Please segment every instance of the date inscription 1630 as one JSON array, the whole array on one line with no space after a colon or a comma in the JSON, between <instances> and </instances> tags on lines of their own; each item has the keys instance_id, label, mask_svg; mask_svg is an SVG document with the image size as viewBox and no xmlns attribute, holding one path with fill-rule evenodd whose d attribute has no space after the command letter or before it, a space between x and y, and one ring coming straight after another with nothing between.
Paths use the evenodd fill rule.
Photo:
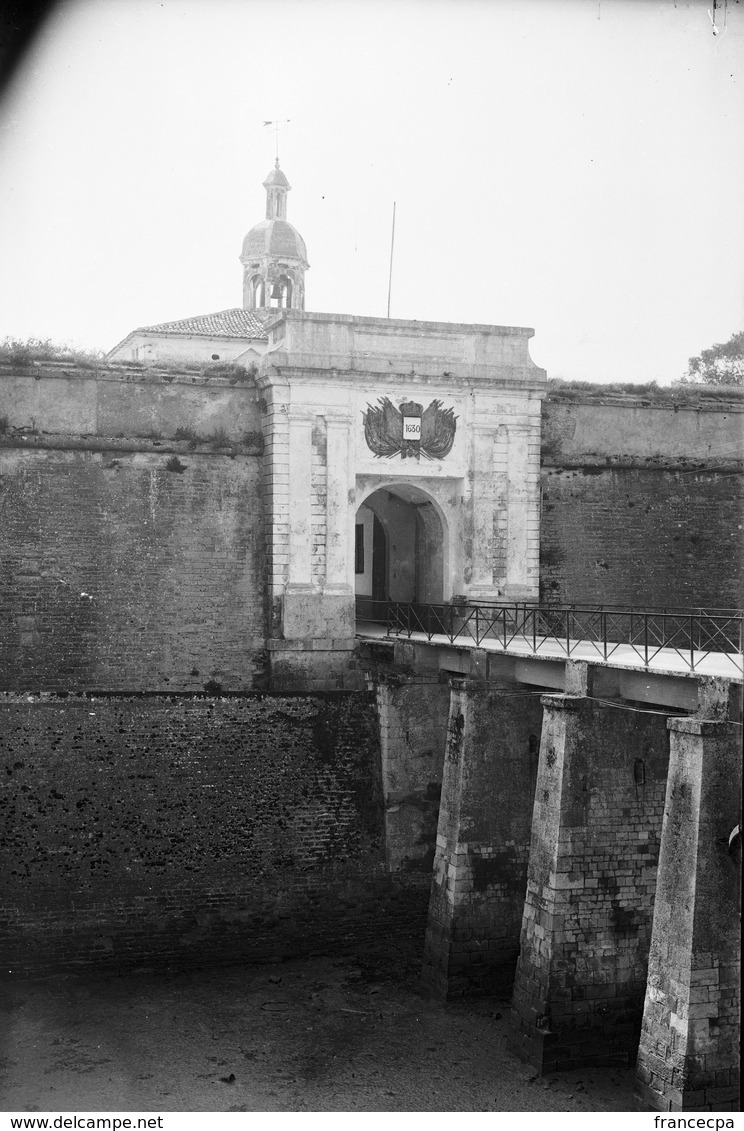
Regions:
<instances>
[{"instance_id":1,"label":"date inscription 1630","mask_svg":"<svg viewBox=\"0 0 744 1131\"><path fill-rule=\"evenodd\" d=\"M422 405L412 401L404 401L397 408L388 397L380 398L376 406L368 404L363 416L365 439L368 446L376 457L390 457L413 458L442 459L448 455L453 445L456 431L456 418L453 408L443 409L441 401L435 400L424 410Z\"/></svg>"}]
</instances>

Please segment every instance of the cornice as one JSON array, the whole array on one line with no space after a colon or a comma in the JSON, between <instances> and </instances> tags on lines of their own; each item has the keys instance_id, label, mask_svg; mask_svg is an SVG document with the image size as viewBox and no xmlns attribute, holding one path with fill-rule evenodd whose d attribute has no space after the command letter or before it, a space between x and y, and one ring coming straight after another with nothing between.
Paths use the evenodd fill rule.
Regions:
<instances>
[{"instance_id":1,"label":"cornice","mask_svg":"<svg viewBox=\"0 0 744 1131\"><path fill-rule=\"evenodd\" d=\"M340 366L335 365L311 367L305 364L296 365L265 357L258 382L262 388L276 380L302 385L319 385L330 384L353 391L373 392L378 389L404 385L411 387L435 387L447 393L457 389L465 393L503 393L527 396L533 399L543 399L547 392L545 376L533 376L530 371L495 375L491 366L461 366L458 371L430 373L415 369L389 371L356 368L352 365Z\"/></svg>"}]
</instances>

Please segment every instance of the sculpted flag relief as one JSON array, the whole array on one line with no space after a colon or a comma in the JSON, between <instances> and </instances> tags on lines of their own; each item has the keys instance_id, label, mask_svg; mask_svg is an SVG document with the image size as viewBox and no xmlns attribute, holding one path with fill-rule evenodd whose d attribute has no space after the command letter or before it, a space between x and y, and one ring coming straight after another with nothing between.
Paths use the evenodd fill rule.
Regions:
<instances>
[{"instance_id":1,"label":"sculpted flag relief","mask_svg":"<svg viewBox=\"0 0 744 1131\"><path fill-rule=\"evenodd\" d=\"M365 438L367 444L376 457L390 457L400 454L401 458L414 458L418 460L422 454L428 459L441 459L448 455L453 445L456 431L456 417L452 408L442 409L442 401L434 400L424 411L422 405L412 401L402 402L397 409L388 397L380 398L377 406L368 405L363 415Z\"/></svg>"}]
</instances>

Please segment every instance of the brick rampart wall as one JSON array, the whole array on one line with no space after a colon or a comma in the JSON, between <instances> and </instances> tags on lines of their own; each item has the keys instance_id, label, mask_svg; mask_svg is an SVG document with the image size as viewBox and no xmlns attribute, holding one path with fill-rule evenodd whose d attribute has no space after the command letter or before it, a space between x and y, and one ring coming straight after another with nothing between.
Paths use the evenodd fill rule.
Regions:
<instances>
[{"instance_id":1,"label":"brick rampart wall","mask_svg":"<svg viewBox=\"0 0 744 1131\"><path fill-rule=\"evenodd\" d=\"M34 971L197 965L206 961L264 960L414 938L423 942L427 893L402 877L394 884L386 872L375 706L362 694L319 699L225 698L85 698L14 701L8 696L0 708L0 755L2 826L0 845L0 948L5 970Z\"/></svg>"},{"instance_id":2,"label":"brick rampart wall","mask_svg":"<svg viewBox=\"0 0 744 1131\"><path fill-rule=\"evenodd\" d=\"M741 600L742 566L744 559L744 478L732 471L699 471L585 466L576 468L544 467L542 477L541 567L541 596L547 602L630 604L638 607L661 606L704 607L738 607Z\"/></svg>"},{"instance_id":3,"label":"brick rampart wall","mask_svg":"<svg viewBox=\"0 0 744 1131\"><path fill-rule=\"evenodd\" d=\"M144 452L37 449L4 446L0 451L0 690L202 690L210 681L231 692L259 687L264 673L264 545L259 492L260 456Z\"/></svg>"},{"instance_id":4,"label":"brick rampart wall","mask_svg":"<svg viewBox=\"0 0 744 1131\"><path fill-rule=\"evenodd\" d=\"M651 402L640 396L613 397L597 387L584 393L550 395L542 405L540 598L547 602L629 604L637 606L734 607L740 605L744 554L744 480L741 461L744 454L744 403L732 390L730 402L691 390L689 403Z\"/></svg>"}]
</instances>

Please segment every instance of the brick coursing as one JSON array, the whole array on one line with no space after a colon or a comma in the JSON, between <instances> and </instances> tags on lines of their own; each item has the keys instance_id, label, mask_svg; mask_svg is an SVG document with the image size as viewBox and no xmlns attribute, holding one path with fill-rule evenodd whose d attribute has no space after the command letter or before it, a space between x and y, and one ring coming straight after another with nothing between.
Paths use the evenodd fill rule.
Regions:
<instances>
[{"instance_id":1,"label":"brick coursing","mask_svg":"<svg viewBox=\"0 0 744 1131\"><path fill-rule=\"evenodd\" d=\"M11 690L200 690L211 681L230 691L249 690L261 672L264 637L264 553L257 457L180 456L180 470L169 469L169 457L146 453L3 450L0 454L0 689Z\"/></svg>"},{"instance_id":2,"label":"brick coursing","mask_svg":"<svg viewBox=\"0 0 744 1131\"><path fill-rule=\"evenodd\" d=\"M571 468L543 467L542 478L540 593L544 602L626 604L637 606L736 607L740 605L744 556L744 496L742 475L730 472L584 466Z\"/></svg>"},{"instance_id":3,"label":"brick coursing","mask_svg":"<svg viewBox=\"0 0 744 1131\"><path fill-rule=\"evenodd\" d=\"M379 760L374 709L363 694L326 698L83 698L4 702L0 709L0 822L0 949L5 970L34 973L97 967L115 970L138 966L188 966L240 959L267 960L322 950L338 950L387 938L424 937L427 892L417 877L392 879L385 870Z\"/></svg>"}]
</instances>

